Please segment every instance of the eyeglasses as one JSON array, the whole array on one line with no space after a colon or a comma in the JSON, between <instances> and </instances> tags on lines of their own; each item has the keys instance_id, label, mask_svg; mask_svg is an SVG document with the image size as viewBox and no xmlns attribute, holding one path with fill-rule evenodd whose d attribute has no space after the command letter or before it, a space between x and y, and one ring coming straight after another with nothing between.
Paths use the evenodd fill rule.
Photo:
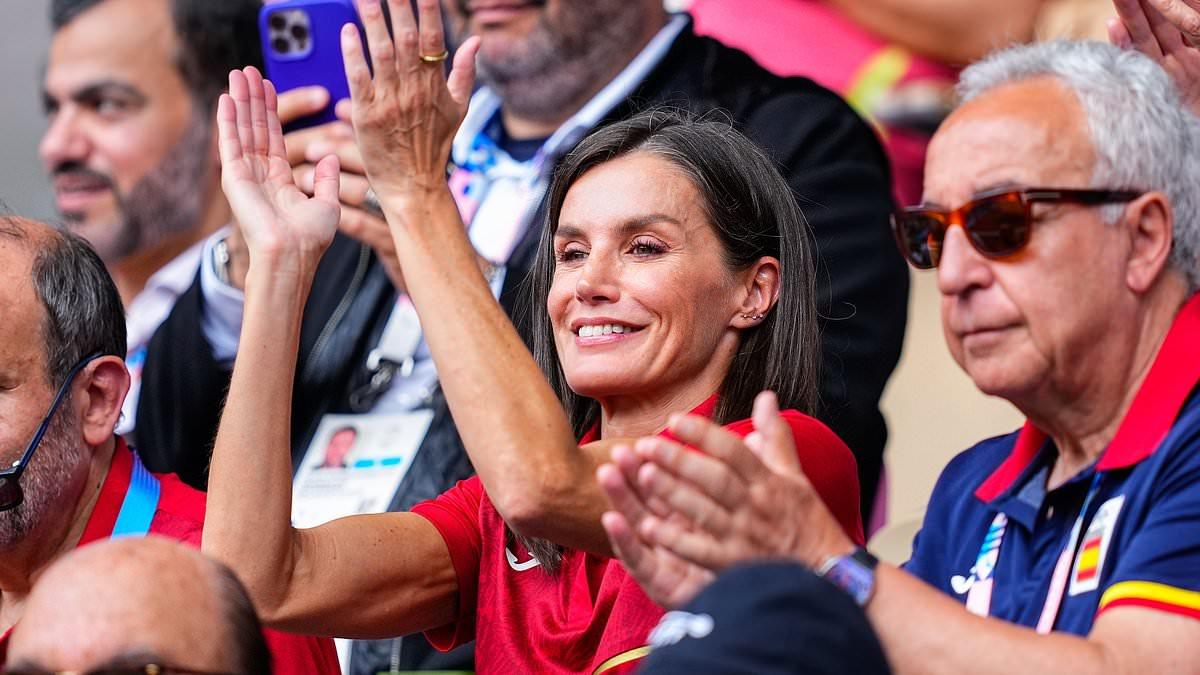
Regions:
<instances>
[{"instance_id":1,"label":"eyeglasses","mask_svg":"<svg viewBox=\"0 0 1200 675\"><path fill-rule=\"evenodd\" d=\"M1032 229L1032 204L1041 202L1080 204L1090 206L1131 201L1142 195L1138 191L1074 189L1029 188L1025 189L1006 189L987 193L949 212L922 207L908 207L892 216L893 231L902 254L915 268L932 269L939 265L945 235L951 226L960 224L974 249L988 258L999 258L1016 253L1029 242Z\"/></svg>"},{"instance_id":2,"label":"eyeglasses","mask_svg":"<svg viewBox=\"0 0 1200 675\"><path fill-rule=\"evenodd\" d=\"M14 509L23 502L23 492L19 480L21 476L41 442L75 377L82 368L92 361L103 355L99 351L86 357L73 366L56 395L51 406L35 433L21 458L8 467L0 471L0 512Z\"/></svg>"}]
</instances>

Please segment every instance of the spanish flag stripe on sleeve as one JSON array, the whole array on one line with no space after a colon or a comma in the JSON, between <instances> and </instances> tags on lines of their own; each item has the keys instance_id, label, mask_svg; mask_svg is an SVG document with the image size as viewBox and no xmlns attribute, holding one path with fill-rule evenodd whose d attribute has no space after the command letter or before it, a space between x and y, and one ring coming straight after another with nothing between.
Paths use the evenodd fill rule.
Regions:
<instances>
[{"instance_id":1,"label":"spanish flag stripe on sleeve","mask_svg":"<svg viewBox=\"0 0 1200 675\"><path fill-rule=\"evenodd\" d=\"M1139 606L1192 617L1200 620L1200 592L1191 591L1159 583L1142 581L1126 581L1114 585L1107 589L1100 600L1097 615L1112 607L1125 606Z\"/></svg>"}]
</instances>

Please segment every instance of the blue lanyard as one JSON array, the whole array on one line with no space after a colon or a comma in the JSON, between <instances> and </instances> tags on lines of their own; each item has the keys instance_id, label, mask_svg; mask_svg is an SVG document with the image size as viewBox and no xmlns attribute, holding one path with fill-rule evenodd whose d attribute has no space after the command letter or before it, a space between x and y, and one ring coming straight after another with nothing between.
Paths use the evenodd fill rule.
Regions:
<instances>
[{"instance_id":1,"label":"blue lanyard","mask_svg":"<svg viewBox=\"0 0 1200 675\"><path fill-rule=\"evenodd\" d=\"M145 468L136 452L131 452L133 462L129 486L112 532L112 538L126 536L141 537L148 533L158 506L161 488L159 481Z\"/></svg>"}]
</instances>

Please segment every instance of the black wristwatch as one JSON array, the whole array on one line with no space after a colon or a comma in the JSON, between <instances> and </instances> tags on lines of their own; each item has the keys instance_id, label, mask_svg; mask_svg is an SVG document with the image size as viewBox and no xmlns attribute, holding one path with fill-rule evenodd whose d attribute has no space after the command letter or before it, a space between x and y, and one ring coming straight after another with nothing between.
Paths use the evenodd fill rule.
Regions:
<instances>
[{"instance_id":1,"label":"black wristwatch","mask_svg":"<svg viewBox=\"0 0 1200 675\"><path fill-rule=\"evenodd\" d=\"M865 607L873 594L875 583L875 571L879 560L863 547L857 547L851 554L829 557L816 571L818 575L837 586L849 594L860 607Z\"/></svg>"}]
</instances>

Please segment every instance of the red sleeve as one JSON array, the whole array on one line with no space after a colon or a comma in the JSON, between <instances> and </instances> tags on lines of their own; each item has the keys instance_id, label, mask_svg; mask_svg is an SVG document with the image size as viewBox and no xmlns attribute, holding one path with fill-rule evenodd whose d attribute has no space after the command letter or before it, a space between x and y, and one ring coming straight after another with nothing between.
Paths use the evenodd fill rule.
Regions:
<instances>
[{"instance_id":1,"label":"red sleeve","mask_svg":"<svg viewBox=\"0 0 1200 675\"><path fill-rule=\"evenodd\" d=\"M446 544L456 573L458 588L458 601L456 618L452 623L424 632L427 638L438 650L447 651L474 639L475 621L481 552L480 509L484 493L478 476L461 481L437 498L415 505L411 511L428 520L438 530Z\"/></svg>"},{"instance_id":2,"label":"red sleeve","mask_svg":"<svg viewBox=\"0 0 1200 675\"><path fill-rule=\"evenodd\" d=\"M264 628L263 635L272 658L273 672L277 675L340 675L341 671L333 639L290 634Z\"/></svg>"},{"instance_id":3,"label":"red sleeve","mask_svg":"<svg viewBox=\"0 0 1200 675\"><path fill-rule=\"evenodd\" d=\"M855 544L864 546L865 540L860 509L860 498L856 462L852 453L842 440L820 421L794 410L782 411L783 417L791 427L802 469L829 510ZM744 437L754 429L751 420L742 420L726 427L731 431Z\"/></svg>"}]
</instances>

